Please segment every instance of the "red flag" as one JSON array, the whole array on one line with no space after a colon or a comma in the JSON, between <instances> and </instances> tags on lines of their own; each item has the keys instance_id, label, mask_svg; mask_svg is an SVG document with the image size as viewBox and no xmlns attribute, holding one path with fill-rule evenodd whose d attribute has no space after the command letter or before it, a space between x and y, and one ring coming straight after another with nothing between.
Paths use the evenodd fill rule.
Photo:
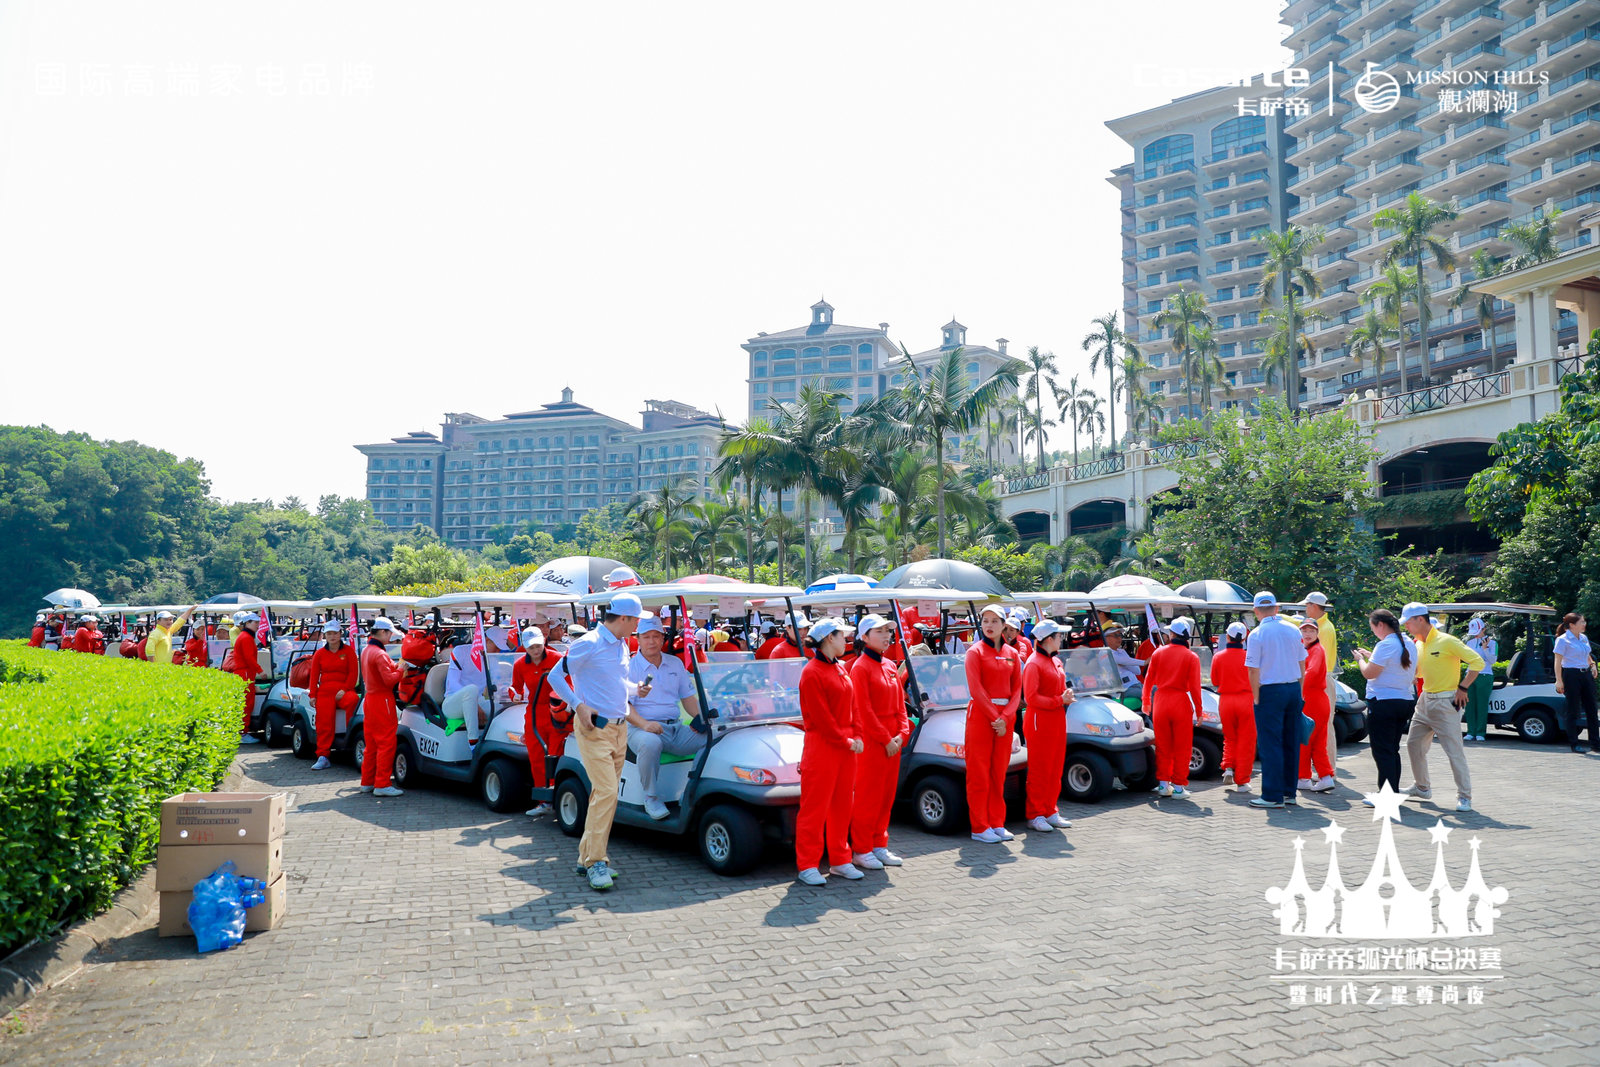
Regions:
<instances>
[{"instance_id":1,"label":"red flag","mask_svg":"<svg viewBox=\"0 0 1600 1067\"><path fill-rule=\"evenodd\" d=\"M358 613L356 608L352 606L352 610L349 627L349 640L352 646L359 649L359 636Z\"/></svg>"},{"instance_id":2,"label":"red flag","mask_svg":"<svg viewBox=\"0 0 1600 1067\"><path fill-rule=\"evenodd\" d=\"M695 634L695 624L684 601L680 600L680 617L681 623L682 657L685 668L693 675L695 665L697 645Z\"/></svg>"},{"instance_id":3,"label":"red flag","mask_svg":"<svg viewBox=\"0 0 1600 1067\"><path fill-rule=\"evenodd\" d=\"M259 643L263 645L269 644L272 639L272 631L269 617L264 605L259 612Z\"/></svg>"},{"instance_id":4,"label":"red flag","mask_svg":"<svg viewBox=\"0 0 1600 1067\"><path fill-rule=\"evenodd\" d=\"M479 671L484 670L486 646L485 635L481 613L475 613L475 629L471 647L470 657L473 664Z\"/></svg>"}]
</instances>

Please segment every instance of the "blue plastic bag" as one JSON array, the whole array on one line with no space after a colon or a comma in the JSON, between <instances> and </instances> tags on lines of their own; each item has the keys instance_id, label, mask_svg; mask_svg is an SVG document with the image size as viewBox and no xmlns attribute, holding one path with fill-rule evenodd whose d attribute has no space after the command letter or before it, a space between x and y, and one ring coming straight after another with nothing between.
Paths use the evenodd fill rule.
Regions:
<instances>
[{"instance_id":1,"label":"blue plastic bag","mask_svg":"<svg viewBox=\"0 0 1600 1067\"><path fill-rule=\"evenodd\" d=\"M197 947L201 953L228 949L242 941L246 909L265 902L265 885L259 879L238 877L233 861L227 861L211 874L196 884L193 899L187 910L188 921L197 939Z\"/></svg>"}]
</instances>

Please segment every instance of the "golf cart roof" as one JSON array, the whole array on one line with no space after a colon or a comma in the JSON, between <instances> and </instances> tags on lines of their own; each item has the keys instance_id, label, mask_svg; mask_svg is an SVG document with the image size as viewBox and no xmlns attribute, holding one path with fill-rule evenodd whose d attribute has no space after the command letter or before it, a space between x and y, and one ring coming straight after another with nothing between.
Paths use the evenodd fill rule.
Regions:
<instances>
[{"instance_id":1,"label":"golf cart roof","mask_svg":"<svg viewBox=\"0 0 1600 1067\"><path fill-rule=\"evenodd\" d=\"M1146 605L1179 607L1194 610L1226 610L1221 606L1214 608L1205 601L1174 594L1155 597L1128 594L1102 595L1071 591L1061 592L1041 592L1013 595L1012 599L1022 603L1034 602L1065 610L1077 608L1111 611L1120 610L1142 610ZM1237 609L1238 605L1228 605L1226 609Z\"/></svg>"},{"instance_id":2,"label":"golf cart roof","mask_svg":"<svg viewBox=\"0 0 1600 1067\"><path fill-rule=\"evenodd\" d=\"M262 606L275 613L288 615L295 614L314 614L316 609L312 602L297 600L266 600Z\"/></svg>"},{"instance_id":3,"label":"golf cart roof","mask_svg":"<svg viewBox=\"0 0 1600 1067\"><path fill-rule=\"evenodd\" d=\"M646 608L678 603L680 599L689 604L716 604L722 601L735 598L746 601L802 597L802 589L791 586L775 586L756 583L730 582L726 583L666 583L632 586L611 590L593 592L582 597L578 603L588 606L603 606L609 604L615 596L626 593L637 597Z\"/></svg>"},{"instance_id":4,"label":"golf cart roof","mask_svg":"<svg viewBox=\"0 0 1600 1067\"><path fill-rule=\"evenodd\" d=\"M345 609L355 605L358 610L379 610L391 608L414 608L418 598L406 596L385 596L369 594L348 594L348 595L325 598L312 603L309 607L319 610Z\"/></svg>"},{"instance_id":5,"label":"golf cart roof","mask_svg":"<svg viewBox=\"0 0 1600 1067\"><path fill-rule=\"evenodd\" d=\"M535 614L531 609L541 609L555 606L566 607L578 602L579 597L573 594L530 592L523 593L507 592L474 592L470 591L446 594L417 600L413 606L416 611L427 611L436 609L485 607L507 609L517 614Z\"/></svg>"},{"instance_id":6,"label":"golf cart roof","mask_svg":"<svg viewBox=\"0 0 1600 1067\"><path fill-rule=\"evenodd\" d=\"M1461 602L1454 603L1428 604L1424 605L1431 614L1463 614L1492 613L1555 616L1560 613L1550 606L1500 602Z\"/></svg>"},{"instance_id":7,"label":"golf cart roof","mask_svg":"<svg viewBox=\"0 0 1600 1067\"><path fill-rule=\"evenodd\" d=\"M800 595L794 598L795 604L806 606L864 606L886 604L892 601L913 602L917 601L947 603L989 602L996 599L992 594L974 591L879 586L872 588L845 588Z\"/></svg>"}]
</instances>

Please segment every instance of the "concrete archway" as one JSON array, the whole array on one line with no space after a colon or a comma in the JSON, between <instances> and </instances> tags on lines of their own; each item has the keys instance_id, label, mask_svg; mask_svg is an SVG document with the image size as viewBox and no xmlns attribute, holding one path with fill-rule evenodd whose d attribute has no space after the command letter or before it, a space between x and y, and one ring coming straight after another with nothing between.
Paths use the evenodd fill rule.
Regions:
<instances>
[{"instance_id":1,"label":"concrete archway","mask_svg":"<svg viewBox=\"0 0 1600 1067\"><path fill-rule=\"evenodd\" d=\"M1464 488L1472 476L1493 464L1488 452L1491 441L1466 439L1462 440L1431 442L1422 447L1409 449L1381 461L1378 467L1380 496L1386 497L1410 493Z\"/></svg>"},{"instance_id":2,"label":"concrete archway","mask_svg":"<svg viewBox=\"0 0 1600 1067\"><path fill-rule=\"evenodd\" d=\"M1049 543L1051 531L1051 518L1047 513L1035 510L1028 510L1015 513L1010 517L1017 530L1019 542L1025 545L1040 542Z\"/></svg>"},{"instance_id":3,"label":"concrete archway","mask_svg":"<svg viewBox=\"0 0 1600 1067\"><path fill-rule=\"evenodd\" d=\"M1126 525L1127 510L1125 501L1110 499L1096 499L1081 503L1068 511L1066 534L1082 534L1099 532Z\"/></svg>"}]
</instances>

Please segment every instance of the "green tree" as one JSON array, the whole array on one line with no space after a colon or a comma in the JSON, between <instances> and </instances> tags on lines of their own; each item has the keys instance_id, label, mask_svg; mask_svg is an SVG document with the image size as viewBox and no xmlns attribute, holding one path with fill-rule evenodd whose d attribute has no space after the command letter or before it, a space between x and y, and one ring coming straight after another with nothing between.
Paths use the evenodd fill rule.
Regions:
<instances>
[{"instance_id":1,"label":"green tree","mask_svg":"<svg viewBox=\"0 0 1600 1067\"><path fill-rule=\"evenodd\" d=\"M1278 289L1280 302L1278 316L1284 336L1289 342L1285 364L1285 397L1291 411L1299 410L1299 374L1298 343L1306 320L1301 302L1315 300L1322 292L1321 284L1312 270L1313 252L1324 240L1323 228L1317 225L1308 231L1292 225L1283 231L1265 231L1260 235L1266 247L1264 273L1260 284L1262 309L1270 308L1274 289Z\"/></svg>"},{"instance_id":2,"label":"green tree","mask_svg":"<svg viewBox=\"0 0 1600 1067\"><path fill-rule=\"evenodd\" d=\"M1348 353L1359 362L1370 355L1373 367L1374 380L1381 384L1381 378L1391 354L1388 343L1398 337L1398 327L1385 315L1375 307L1369 306L1365 310L1362 320L1351 329L1346 341Z\"/></svg>"},{"instance_id":3,"label":"green tree","mask_svg":"<svg viewBox=\"0 0 1600 1067\"><path fill-rule=\"evenodd\" d=\"M1204 294L1184 287L1168 298L1166 304L1153 320L1154 328L1170 332L1170 349L1181 356L1189 416L1193 416L1195 407L1193 390L1195 353L1194 342L1200 331L1214 329L1214 319L1208 309Z\"/></svg>"},{"instance_id":4,"label":"green tree","mask_svg":"<svg viewBox=\"0 0 1600 1067\"><path fill-rule=\"evenodd\" d=\"M1096 328L1083 338L1080 345L1082 351L1090 352L1090 374L1094 374L1103 366L1108 376L1108 412L1112 447L1116 448L1115 411L1117 402L1125 387L1131 392L1134 386L1130 362L1141 359L1141 353L1137 344L1124 333L1119 324L1117 312L1113 311L1092 320Z\"/></svg>"},{"instance_id":5,"label":"green tree","mask_svg":"<svg viewBox=\"0 0 1600 1067\"><path fill-rule=\"evenodd\" d=\"M378 594L387 594L404 587L440 582L465 580L471 568L466 554L451 548L441 542L435 541L420 546L403 543L394 545L390 561L372 569L372 585Z\"/></svg>"},{"instance_id":6,"label":"green tree","mask_svg":"<svg viewBox=\"0 0 1600 1067\"><path fill-rule=\"evenodd\" d=\"M1507 270L1517 270L1556 258L1561 252L1556 237L1556 224L1563 214L1563 210L1557 206L1546 212L1538 211L1532 221L1509 223L1500 231L1502 239L1517 246L1518 250L1507 263Z\"/></svg>"},{"instance_id":7,"label":"green tree","mask_svg":"<svg viewBox=\"0 0 1600 1067\"><path fill-rule=\"evenodd\" d=\"M1374 228L1388 228L1398 231L1397 239L1386 250L1382 263L1385 267L1396 263L1414 267L1412 301L1418 316L1417 336L1419 340L1422 375L1431 380L1431 366L1428 348L1428 328L1431 317L1429 288L1424 267L1430 258L1441 273L1454 270L1455 261L1447 240L1434 232L1438 227L1459 217L1456 208L1440 204L1417 192L1410 192L1402 203L1381 209L1373 219ZM1402 337L1400 360L1403 369L1405 361L1404 339Z\"/></svg>"},{"instance_id":8,"label":"green tree","mask_svg":"<svg viewBox=\"0 0 1600 1067\"><path fill-rule=\"evenodd\" d=\"M1079 431L1082 424L1082 410L1085 399L1093 395L1091 391L1079 384L1079 375L1072 375L1065 387L1054 381L1050 382L1058 408L1060 424L1068 426L1072 429L1072 445L1073 467L1079 464Z\"/></svg>"},{"instance_id":9,"label":"green tree","mask_svg":"<svg viewBox=\"0 0 1600 1067\"><path fill-rule=\"evenodd\" d=\"M1455 310L1469 305L1488 343L1490 358L1490 371L1495 370L1498 354L1498 348L1495 315L1497 300L1494 296L1474 290L1470 281L1462 284L1450 295L1450 306ZM1471 258L1473 281L1490 278L1501 270L1501 261L1483 248L1475 250Z\"/></svg>"},{"instance_id":10,"label":"green tree","mask_svg":"<svg viewBox=\"0 0 1600 1067\"><path fill-rule=\"evenodd\" d=\"M1029 434L1037 441L1038 463L1037 470L1042 473L1045 468L1044 457L1045 429L1054 424L1044 418L1042 412L1042 400L1046 374L1054 375L1058 370L1055 355L1050 352L1041 352L1038 346L1030 346L1025 362L1028 375L1026 399L1032 401L1034 406L1032 423L1027 425L1024 440L1029 439Z\"/></svg>"}]
</instances>

